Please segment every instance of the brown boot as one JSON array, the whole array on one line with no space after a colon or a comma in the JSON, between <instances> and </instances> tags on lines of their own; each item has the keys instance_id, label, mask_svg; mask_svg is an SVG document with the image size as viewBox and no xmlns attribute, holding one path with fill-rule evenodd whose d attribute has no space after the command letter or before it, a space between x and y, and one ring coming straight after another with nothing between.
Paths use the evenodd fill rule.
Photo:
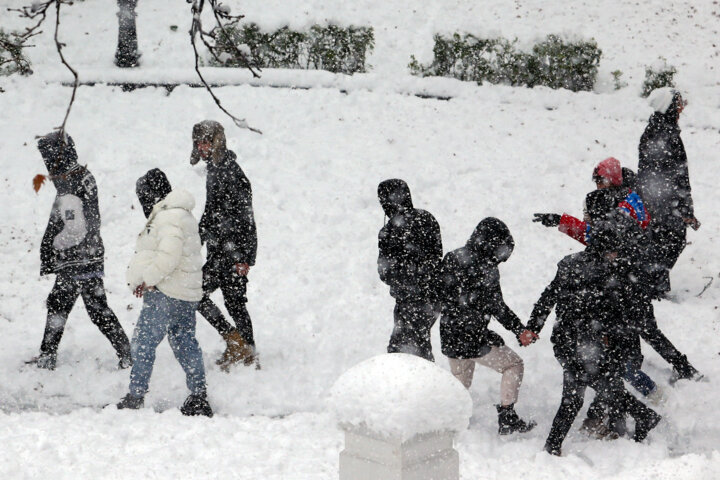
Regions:
<instances>
[{"instance_id":1,"label":"brown boot","mask_svg":"<svg viewBox=\"0 0 720 480\"><path fill-rule=\"evenodd\" d=\"M254 363L254 348L247 343L237 330L233 330L223 337L227 344L227 348L221 357L216 363L220 366L223 371L227 372L230 366L242 361L246 365Z\"/></svg>"}]
</instances>

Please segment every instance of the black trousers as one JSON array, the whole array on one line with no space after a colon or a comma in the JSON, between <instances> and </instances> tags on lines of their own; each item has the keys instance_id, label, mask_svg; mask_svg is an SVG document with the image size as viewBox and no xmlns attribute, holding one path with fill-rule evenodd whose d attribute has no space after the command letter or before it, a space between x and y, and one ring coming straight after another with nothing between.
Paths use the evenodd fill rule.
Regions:
<instances>
[{"instance_id":1,"label":"black trousers","mask_svg":"<svg viewBox=\"0 0 720 480\"><path fill-rule=\"evenodd\" d=\"M130 344L128 338L114 313L108 305L102 278L94 278L78 280L66 275L58 274L54 285L47 299L47 307L48 311L46 325L43 340L41 346L41 354L56 354L62 337L67 319L78 297L82 296L86 309L91 320L109 341L121 359L130 357Z\"/></svg>"},{"instance_id":2,"label":"black trousers","mask_svg":"<svg viewBox=\"0 0 720 480\"><path fill-rule=\"evenodd\" d=\"M655 262L665 268L659 275L657 281L659 291L669 291L670 287L669 272L674 266L686 245L686 225L679 219L670 219L672 220L660 223L651 224L651 229L654 257Z\"/></svg>"},{"instance_id":3,"label":"black trousers","mask_svg":"<svg viewBox=\"0 0 720 480\"><path fill-rule=\"evenodd\" d=\"M664 334L659 328L656 321L652 304L649 298L645 297L639 299L634 305L631 313L639 323L640 327L640 337L645 341L665 360L670 364L679 372L686 372L690 369L693 369L686 356L682 354ZM638 350L637 354L641 354Z\"/></svg>"},{"instance_id":4,"label":"black trousers","mask_svg":"<svg viewBox=\"0 0 720 480\"><path fill-rule=\"evenodd\" d=\"M588 386L596 391L596 401L604 406L598 411L609 411L611 418L623 418L627 413L637 420L650 416L654 412L638 400L626 390L618 368L602 368L600 374L592 377L573 368L567 368L565 362L561 361L563 368L563 388L561 404L554 418L550 432L546 441L546 449L559 450L583 404L585 391ZM589 416L593 415L589 411Z\"/></svg>"},{"instance_id":5,"label":"black trousers","mask_svg":"<svg viewBox=\"0 0 720 480\"><path fill-rule=\"evenodd\" d=\"M411 298L396 299L396 305L394 309L394 326L387 349L387 353L395 353L399 352L412 354L434 362L432 351L430 330L437 318L437 313L432 303L424 299L411 297Z\"/></svg>"},{"instance_id":6,"label":"black trousers","mask_svg":"<svg viewBox=\"0 0 720 480\"><path fill-rule=\"evenodd\" d=\"M255 346L252 322L246 307L247 300L246 291L248 279L230 270L226 271L221 271L204 269L203 289L205 293L198 306L198 312L223 336L229 334L234 328L224 317L221 311L210 298L210 294L219 288L222 293L225 305L243 339L250 345Z\"/></svg>"}]
</instances>

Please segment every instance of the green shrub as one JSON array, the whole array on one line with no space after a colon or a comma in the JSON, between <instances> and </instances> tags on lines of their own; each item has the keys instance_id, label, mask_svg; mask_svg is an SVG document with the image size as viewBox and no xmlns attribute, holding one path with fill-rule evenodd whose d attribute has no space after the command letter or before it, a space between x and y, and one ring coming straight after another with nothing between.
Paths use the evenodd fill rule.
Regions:
<instances>
[{"instance_id":1,"label":"green shrub","mask_svg":"<svg viewBox=\"0 0 720 480\"><path fill-rule=\"evenodd\" d=\"M23 46L12 33L7 33L0 28L0 74L5 76L17 73L23 75L28 75L33 73L31 69L29 60L25 56L23 52Z\"/></svg>"},{"instance_id":2,"label":"green shrub","mask_svg":"<svg viewBox=\"0 0 720 480\"><path fill-rule=\"evenodd\" d=\"M316 24L307 32L294 31L284 27L270 33L262 31L258 25L252 23L248 24L227 26L224 30L214 29L219 60L214 58L210 63L217 66L240 67L246 66L236 49L244 53L253 67L266 68L314 69L349 74L367 71L366 55L374 48L374 36L372 28L350 26L345 28L334 25L321 26Z\"/></svg>"},{"instance_id":3,"label":"green shrub","mask_svg":"<svg viewBox=\"0 0 720 480\"><path fill-rule=\"evenodd\" d=\"M543 85L553 88L567 88L574 91L592 89L596 78L601 51L594 41L566 42L556 35L550 35L542 42L535 45L529 54L516 48L517 40L510 41L502 38L484 39L468 34L462 36L454 33L450 39L435 34L433 51L434 57L432 64L425 66L420 64L415 57L411 57L410 70L414 75L425 76L446 76L468 81L498 83L516 86L529 86Z\"/></svg>"},{"instance_id":4,"label":"green shrub","mask_svg":"<svg viewBox=\"0 0 720 480\"><path fill-rule=\"evenodd\" d=\"M655 89L665 87L675 87L674 76L677 72L676 68L668 64L664 58L661 58L659 62L652 66L646 67L645 74L645 79L643 83L641 96L648 97L651 92Z\"/></svg>"}]
</instances>

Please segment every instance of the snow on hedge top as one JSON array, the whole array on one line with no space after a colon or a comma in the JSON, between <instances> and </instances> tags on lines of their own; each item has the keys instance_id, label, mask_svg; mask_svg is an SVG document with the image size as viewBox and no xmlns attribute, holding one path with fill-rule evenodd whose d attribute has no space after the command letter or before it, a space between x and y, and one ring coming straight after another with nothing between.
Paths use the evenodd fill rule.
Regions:
<instances>
[{"instance_id":1,"label":"snow on hedge top","mask_svg":"<svg viewBox=\"0 0 720 480\"><path fill-rule=\"evenodd\" d=\"M444 430L461 431L467 428L472 411L472 401L469 394L462 384L447 371L424 359L409 354L395 353L377 356L364 361L350 369L339 378L331 389L330 405L335 409L339 424L366 428L381 435L398 436L405 440L417 434Z\"/></svg>"}]
</instances>

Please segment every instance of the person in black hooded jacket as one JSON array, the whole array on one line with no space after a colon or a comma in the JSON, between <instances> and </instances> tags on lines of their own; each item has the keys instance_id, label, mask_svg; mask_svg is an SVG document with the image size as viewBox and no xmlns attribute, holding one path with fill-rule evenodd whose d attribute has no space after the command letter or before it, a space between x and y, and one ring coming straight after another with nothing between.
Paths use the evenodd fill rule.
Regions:
<instances>
[{"instance_id":1,"label":"person in black hooded jacket","mask_svg":"<svg viewBox=\"0 0 720 480\"><path fill-rule=\"evenodd\" d=\"M492 316L519 339L521 344L526 345L533 341L533 334L526 329L512 310L506 305L501 291L498 265L508 259L514 248L514 241L506 225L498 219L489 217L479 223L465 246L448 253L443 259L440 276L442 313L440 327L442 353L448 357L452 374L470 389L476 362L502 374L501 389L501 402L497 407L499 418L499 433L526 432L535 427L535 422L527 422L520 419L514 409L524 372L523 361L513 350L506 346L500 336L487 327Z\"/></svg>"},{"instance_id":2,"label":"person in black hooded jacket","mask_svg":"<svg viewBox=\"0 0 720 480\"><path fill-rule=\"evenodd\" d=\"M55 369L58 346L63 335L67 318L78 297L82 297L91 320L109 340L120 360L119 367L126 368L132 365L129 340L117 318L108 305L103 283L104 269L104 247L100 232L101 221L99 212L97 188L94 177L86 168L77 163L77 155L72 138L59 132L53 132L39 139L38 147L49 173L49 177L57 189L57 193L48 224L41 243L41 275L56 274L56 281L47 299L47 321L39 355L30 361L41 368Z\"/></svg>"},{"instance_id":3,"label":"person in black hooded jacket","mask_svg":"<svg viewBox=\"0 0 720 480\"><path fill-rule=\"evenodd\" d=\"M250 182L237 162L235 153L227 149L225 132L221 124L210 119L194 125L192 133L193 147L190 163L194 165L203 159L207 164L206 203L199 225L200 236L207 249L207 259L203 269L203 289L205 294L199 304L198 311L220 334L226 342L227 348L217 362L225 372L233 364L240 362L247 366L255 364L259 368L252 323L246 306L247 300L246 294L249 270L255 263L257 247L257 233L252 203L252 191ZM210 300L210 295L219 288L222 292L225 305L236 326L227 322L219 308Z\"/></svg>"},{"instance_id":4,"label":"person in black hooded jacket","mask_svg":"<svg viewBox=\"0 0 720 480\"><path fill-rule=\"evenodd\" d=\"M381 280L390 287L390 293L396 301L394 312L394 327L387 349L388 353L402 352L416 355L431 361L434 360L430 338L430 330L437 317L436 309L438 269L442 258L442 245L440 229L436 220L429 212L413 207L410 190L406 182L400 179L389 179L380 183L378 187L379 201L388 219L378 235L378 272Z\"/></svg>"},{"instance_id":5,"label":"person in black hooded jacket","mask_svg":"<svg viewBox=\"0 0 720 480\"><path fill-rule=\"evenodd\" d=\"M584 251L567 256L560 261L555 278L543 292L532 312L528 328L536 334L540 333L549 314L556 307L556 320L551 337L555 356L563 369L563 388L561 404L555 416L545 446L546 452L560 456L562 444L583 403L585 390L588 385L597 392L595 407L590 410L596 415L603 415L607 409L613 421L621 422L627 412L636 419L634 439L640 443L659 422L660 416L640 402L625 389L622 378L629 352L627 344L637 337L641 326L625 308L632 300L633 288L628 286L628 270L632 270L631 265L618 255L617 246L622 241L613 226L594 223L593 228L593 240ZM589 420L602 425L602 417L594 418L589 411Z\"/></svg>"},{"instance_id":6,"label":"person in black hooded jacket","mask_svg":"<svg viewBox=\"0 0 720 480\"><path fill-rule=\"evenodd\" d=\"M678 123L679 117L686 104L679 92L669 88L660 88L650 94L649 101L654 110L639 143L639 157L637 181L639 192L654 217L650 227L656 260L666 268L659 288L666 293L670 290L669 273L686 245L686 228L690 226L697 231L701 223L695 218L689 178L687 157L681 137Z\"/></svg>"}]
</instances>

